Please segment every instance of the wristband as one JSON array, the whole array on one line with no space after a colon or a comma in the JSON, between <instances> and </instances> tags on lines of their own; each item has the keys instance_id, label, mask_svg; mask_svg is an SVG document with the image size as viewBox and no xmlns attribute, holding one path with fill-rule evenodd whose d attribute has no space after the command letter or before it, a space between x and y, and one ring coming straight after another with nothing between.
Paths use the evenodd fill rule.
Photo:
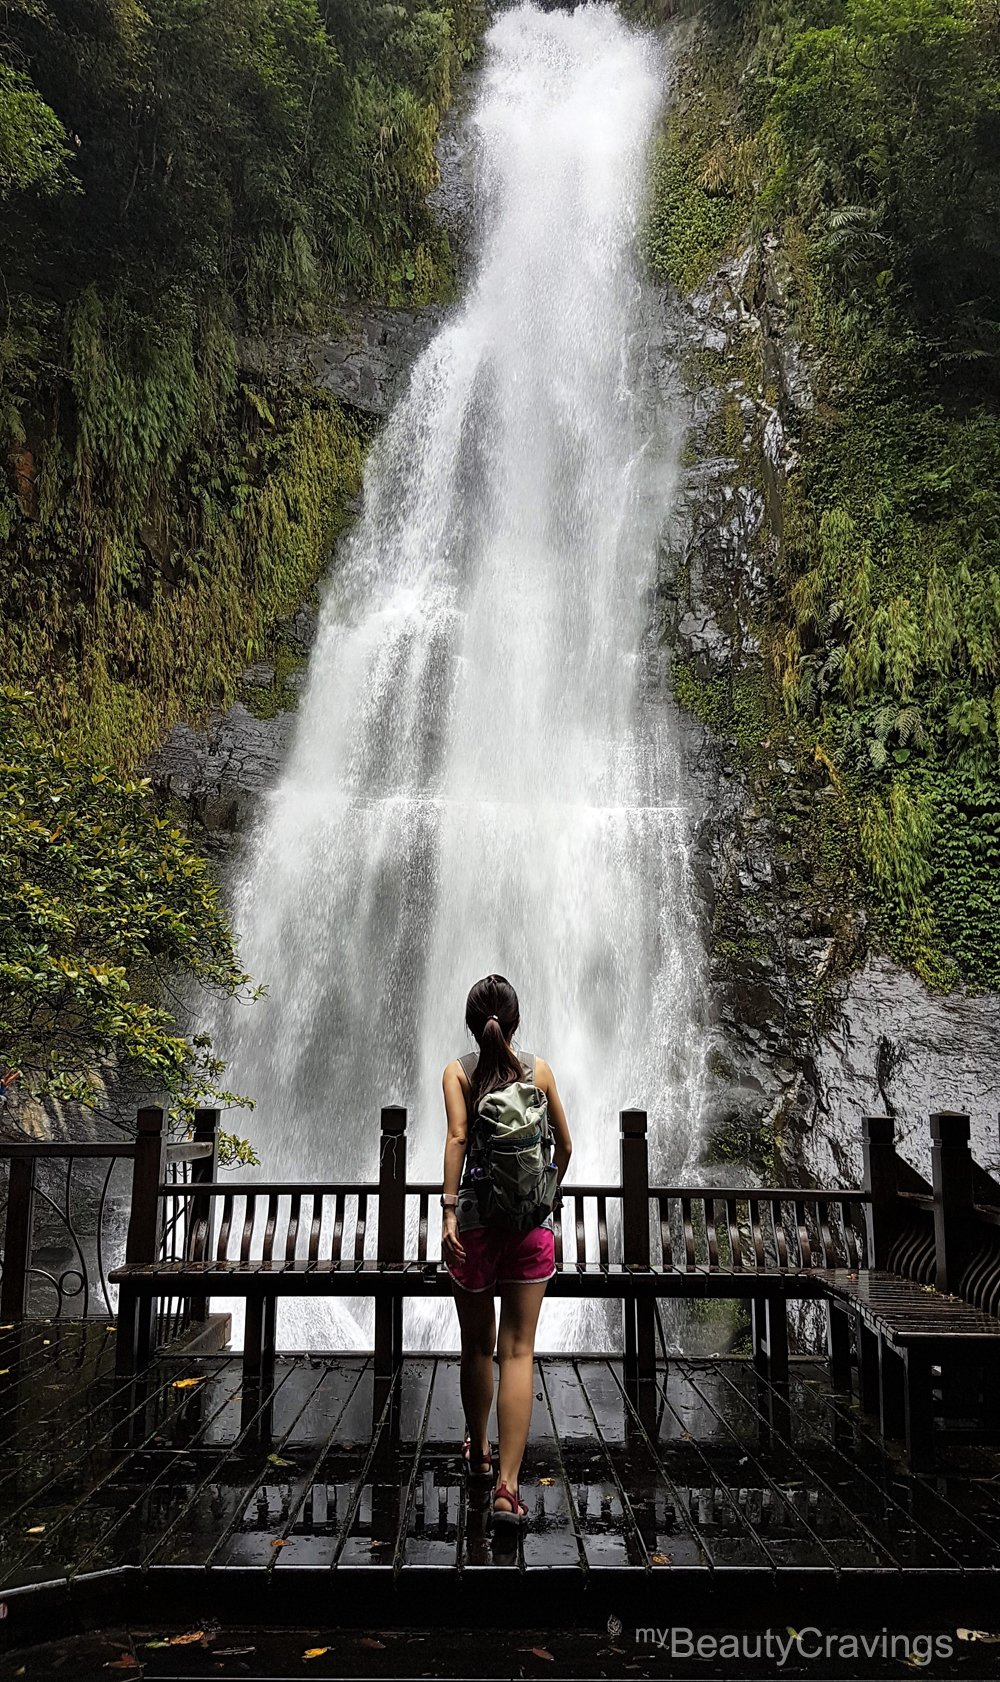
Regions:
<instances>
[{"instance_id":1,"label":"wristband","mask_svg":"<svg viewBox=\"0 0 1000 1682\"><path fill-rule=\"evenodd\" d=\"M456 1194L443 1194L440 1199L441 1209L457 1209L458 1199Z\"/></svg>"}]
</instances>

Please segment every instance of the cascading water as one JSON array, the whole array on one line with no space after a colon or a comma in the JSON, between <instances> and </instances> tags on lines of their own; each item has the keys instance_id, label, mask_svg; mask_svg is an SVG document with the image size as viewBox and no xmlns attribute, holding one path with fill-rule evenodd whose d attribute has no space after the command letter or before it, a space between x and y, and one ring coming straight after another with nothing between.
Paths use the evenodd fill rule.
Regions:
<instances>
[{"instance_id":1,"label":"cascading water","mask_svg":"<svg viewBox=\"0 0 1000 1682\"><path fill-rule=\"evenodd\" d=\"M689 818L680 796L669 709L642 679L657 531L669 506L677 439L645 372L649 304L634 259L648 148L665 78L656 45L603 5L546 14L525 4L502 14L490 29L472 122L480 228L476 269L466 295L423 355L368 464L363 515L340 556L325 603L292 755L259 827L235 913L245 964L270 995L221 1034L234 1082L259 1101L252 1131L268 1178L371 1178L376 1171L379 1106L400 1101L410 1109L410 1175L438 1176L444 1137L441 1068L470 1045L462 1020L468 985L490 970L508 975L522 998L522 1044L549 1058L561 1087L575 1138L574 1179L617 1179L618 1109L636 1103L649 1109L654 1163L678 1167L696 1130L699 1085L698 954L686 874ZM367 1335L365 1310L285 1305L284 1345L351 1344ZM597 1310L589 1323L576 1305L549 1303L542 1316L542 1346L608 1341ZM413 1318L414 1341L453 1345L453 1310L444 1302Z\"/></svg>"}]
</instances>

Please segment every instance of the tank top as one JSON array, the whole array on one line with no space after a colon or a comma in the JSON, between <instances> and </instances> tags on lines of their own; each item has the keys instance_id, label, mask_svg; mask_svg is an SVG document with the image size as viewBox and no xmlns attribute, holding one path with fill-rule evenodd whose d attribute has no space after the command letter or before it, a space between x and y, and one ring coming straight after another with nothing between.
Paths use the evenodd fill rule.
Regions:
<instances>
[{"instance_id":1,"label":"tank top","mask_svg":"<svg viewBox=\"0 0 1000 1682\"><path fill-rule=\"evenodd\" d=\"M467 1093L466 1097L468 1125L466 1154L458 1191L457 1220L459 1232L483 1227L475 1185L486 1173L481 1143ZM536 1058L532 1053L516 1052L525 1079L534 1083ZM457 1058L471 1084L480 1057L476 1051ZM540 1224L541 1228L552 1230L553 1221L550 1215Z\"/></svg>"}]
</instances>

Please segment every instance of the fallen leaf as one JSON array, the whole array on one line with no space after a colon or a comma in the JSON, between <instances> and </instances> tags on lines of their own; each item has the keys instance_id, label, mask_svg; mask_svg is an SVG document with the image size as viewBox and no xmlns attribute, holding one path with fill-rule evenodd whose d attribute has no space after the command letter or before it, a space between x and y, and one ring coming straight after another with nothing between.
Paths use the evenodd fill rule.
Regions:
<instances>
[{"instance_id":1,"label":"fallen leaf","mask_svg":"<svg viewBox=\"0 0 1000 1682\"><path fill-rule=\"evenodd\" d=\"M106 1662L104 1668L129 1670L138 1668L138 1662L131 1654L123 1653L120 1657L115 1660Z\"/></svg>"},{"instance_id":2,"label":"fallen leaf","mask_svg":"<svg viewBox=\"0 0 1000 1682\"><path fill-rule=\"evenodd\" d=\"M172 1386L173 1388L184 1389L195 1386L203 1382L203 1377L199 1376L197 1377L188 1377L174 1381Z\"/></svg>"},{"instance_id":3,"label":"fallen leaf","mask_svg":"<svg viewBox=\"0 0 1000 1682\"><path fill-rule=\"evenodd\" d=\"M4 1376L8 1374L10 1370L9 1368L2 1368L0 1371L0 1376ZM51 1388L55 1386L47 1386L47 1388Z\"/></svg>"},{"instance_id":4,"label":"fallen leaf","mask_svg":"<svg viewBox=\"0 0 1000 1682\"><path fill-rule=\"evenodd\" d=\"M539 1478L538 1482L541 1487L550 1487L556 1482L552 1477L544 1477Z\"/></svg>"},{"instance_id":5,"label":"fallen leaf","mask_svg":"<svg viewBox=\"0 0 1000 1682\"><path fill-rule=\"evenodd\" d=\"M188 1645L205 1641L204 1631L200 1629L199 1630L183 1634L168 1638L168 1645Z\"/></svg>"},{"instance_id":6,"label":"fallen leaf","mask_svg":"<svg viewBox=\"0 0 1000 1682\"><path fill-rule=\"evenodd\" d=\"M0 1332L12 1330L14 1329L13 1323L4 1325L0 1325Z\"/></svg>"},{"instance_id":7,"label":"fallen leaf","mask_svg":"<svg viewBox=\"0 0 1000 1682\"><path fill-rule=\"evenodd\" d=\"M42 1535L47 1527L43 1524L28 1528L26 1532L27 1535Z\"/></svg>"},{"instance_id":8,"label":"fallen leaf","mask_svg":"<svg viewBox=\"0 0 1000 1682\"><path fill-rule=\"evenodd\" d=\"M253 1646L244 1646L240 1647L232 1647L221 1649L212 1649L212 1657L244 1656L253 1654L257 1649Z\"/></svg>"},{"instance_id":9,"label":"fallen leaf","mask_svg":"<svg viewBox=\"0 0 1000 1682\"><path fill-rule=\"evenodd\" d=\"M327 1654L331 1649L327 1646L308 1648L302 1654L303 1660L311 1660Z\"/></svg>"},{"instance_id":10,"label":"fallen leaf","mask_svg":"<svg viewBox=\"0 0 1000 1682\"><path fill-rule=\"evenodd\" d=\"M956 1632L959 1641L980 1642L990 1644L1000 1643L1000 1634L979 1630L963 1628L958 1628Z\"/></svg>"},{"instance_id":11,"label":"fallen leaf","mask_svg":"<svg viewBox=\"0 0 1000 1682\"><path fill-rule=\"evenodd\" d=\"M519 1649L519 1651L528 1652L533 1656L540 1660L548 1662L554 1662L552 1653L546 1649L538 1647L533 1647L529 1649Z\"/></svg>"},{"instance_id":12,"label":"fallen leaf","mask_svg":"<svg viewBox=\"0 0 1000 1682\"><path fill-rule=\"evenodd\" d=\"M277 1538L272 1540L270 1544L272 1548L282 1548L290 1544L288 1540L289 1539Z\"/></svg>"},{"instance_id":13,"label":"fallen leaf","mask_svg":"<svg viewBox=\"0 0 1000 1682\"><path fill-rule=\"evenodd\" d=\"M672 1556L661 1552L656 1552L651 1557L653 1564L663 1566L672 1564Z\"/></svg>"},{"instance_id":14,"label":"fallen leaf","mask_svg":"<svg viewBox=\"0 0 1000 1682\"><path fill-rule=\"evenodd\" d=\"M286 1467L292 1464L292 1462L279 1456L276 1453L268 1454L267 1463L280 1467Z\"/></svg>"},{"instance_id":15,"label":"fallen leaf","mask_svg":"<svg viewBox=\"0 0 1000 1682\"><path fill-rule=\"evenodd\" d=\"M166 1640L158 1639L146 1642L145 1646L150 1649L166 1649L171 1644Z\"/></svg>"},{"instance_id":16,"label":"fallen leaf","mask_svg":"<svg viewBox=\"0 0 1000 1682\"><path fill-rule=\"evenodd\" d=\"M377 1638L365 1636L358 1639L358 1645L369 1650L385 1650L386 1643Z\"/></svg>"}]
</instances>

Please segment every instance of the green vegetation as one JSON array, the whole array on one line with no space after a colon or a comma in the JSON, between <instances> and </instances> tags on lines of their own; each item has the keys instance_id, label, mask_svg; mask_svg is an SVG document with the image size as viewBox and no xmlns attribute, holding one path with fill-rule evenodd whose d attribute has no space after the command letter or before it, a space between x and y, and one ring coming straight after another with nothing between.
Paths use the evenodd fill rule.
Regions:
<instances>
[{"instance_id":1,"label":"green vegetation","mask_svg":"<svg viewBox=\"0 0 1000 1682\"><path fill-rule=\"evenodd\" d=\"M364 4L364 0L237 0L221 10L182 0L103 0L82 9L64 0L14 0L0 38L7 64L0 79L0 179L5 225L5 319L0 334L0 426L7 471L0 479L0 528L9 558L0 587L9 677L32 690L48 723L128 769L178 717L230 699L238 670L261 651L270 623L296 606L315 578L346 499L357 487L364 438L337 405L280 374L262 375L243 348L278 329L321 327L342 289L417 304L448 283L450 256L424 205L437 174L433 145L456 59L471 51L474 6Z\"/></svg>"},{"instance_id":2,"label":"green vegetation","mask_svg":"<svg viewBox=\"0 0 1000 1682\"><path fill-rule=\"evenodd\" d=\"M250 985L234 960L230 930L206 863L170 820L154 813L142 784L53 743L31 724L25 699L0 692L0 746L5 793L0 808L0 864L5 888L0 904L0 1043L32 1093L101 1104L97 1066L110 1059L153 1088L167 1093L182 1115L204 1094L235 1101L216 1087L222 1069L203 1035L191 1041L179 1032L168 1001L180 980L225 996L247 997Z\"/></svg>"},{"instance_id":3,"label":"green vegetation","mask_svg":"<svg viewBox=\"0 0 1000 1682\"><path fill-rule=\"evenodd\" d=\"M651 229L667 215L680 219L653 269L678 284L692 285L733 248L740 228L778 233L793 280L787 303L795 330L810 346L816 405L799 426L799 466L787 488L776 594L761 637L786 716L778 722L773 701L753 735L784 725L800 764L819 761L838 795L820 816L835 821L834 854L843 859L845 808L856 840L875 935L934 985L1000 986L998 859L1000 835L1000 17L984 0L810 0L794 9L783 0L752 0L724 11L691 56L675 160L667 171L654 159ZM739 92L721 127L721 162L712 164L720 85ZM705 713L705 695L687 701Z\"/></svg>"},{"instance_id":4,"label":"green vegetation","mask_svg":"<svg viewBox=\"0 0 1000 1682\"><path fill-rule=\"evenodd\" d=\"M293 612L311 590L360 478L367 426L296 374L293 355L272 350L290 333L322 330L345 294L416 306L449 288L452 257L425 204L436 177L434 142L456 68L474 52L481 0L230 0L214 7L197 0L11 0L0 20L0 193L4 308L0 326L0 596L6 681L29 700L5 716L7 913L0 962L12 991L0 1024L0 1054L23 1064L36 1089L86 1096L92 1062L113 1053L181 1103L220 1074L207 1046L186 1043L157 990L175 970L228 992L243 986L204 867L129 777L181 715L195 720L233 700L240 671L272 646L275 622Z\"/></svg>"}]
</instances>

